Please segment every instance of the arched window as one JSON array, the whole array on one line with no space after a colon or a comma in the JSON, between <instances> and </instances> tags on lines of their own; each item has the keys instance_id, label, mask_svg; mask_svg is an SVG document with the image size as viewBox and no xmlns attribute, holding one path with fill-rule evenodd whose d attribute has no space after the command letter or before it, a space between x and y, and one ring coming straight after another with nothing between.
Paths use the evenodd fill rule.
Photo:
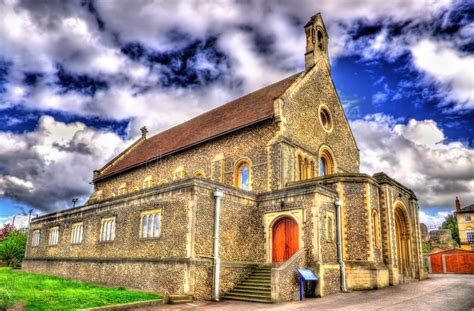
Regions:
<instances>
[{"instance_id":1,"label":"arched window","mask_svg":"<svg viewBox=\"0 0 474 311\"><path fill-rule=\"evenodd\" d=\"M308 173L309 167L308 159L306 157L303 162L303 179L307 179L309 175Z\"/></svg>"},{"instance_id":2,"label":"arched window","mask_svg":"<svg viewBox=\"0 0 474 311\"><path fill-rule=\"evenodd\" d=\"M143 189L151 188L153 186L152 181L153 183L152 176L150 175L146 177L143 182Z\"/></svg>"},{"instance_id":3,"label":"arched window","mask_svg":"<svg viewBox=\"0 0 474 311\"><path fill-rule=\"evenodd\" d=\"M333 159L331 155L328 150L323 150L320 155L320 163L319 170L320 176L326 176L331 174L334 173L334 163Z\"/></svg>"},{"instance_id":4,"label":"arched window","mask_svg":"<svg viewBox=\"0 0 474 311\"><path fill-rule=\"evenodd\" d=\"M235 174L235 186L244 190L250 190L250 166L249 162L245 161L241 161L236 167Z\"/></svg>"},{"instance_id":5,"label":"arched window","mask_svg":"<svg viewBox=\"0 0 474 311\"><path fill-rule=\"evenodd\" d=\"M318 48L322 51L324 51L324 38L322 33L319 29L317 32L317 40Z\"/></svg>"}]
</instances>

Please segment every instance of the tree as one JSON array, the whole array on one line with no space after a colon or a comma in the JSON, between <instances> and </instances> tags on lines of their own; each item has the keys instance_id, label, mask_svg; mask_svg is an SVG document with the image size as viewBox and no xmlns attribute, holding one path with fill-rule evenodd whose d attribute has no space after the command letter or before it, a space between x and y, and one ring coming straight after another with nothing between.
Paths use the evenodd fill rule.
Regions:
<instances>
[{"instance_id":1,"label":"tree","mask_svg":"<svg viewBox=\"0 0 474 311\"><path fill-rule=\"evenodd\" d=\"M13 225L9 224L5 224L0 230L0 242L4 240L10 233L16 231L16 229Z\"/></svg>"},{"instance_id":2,"label":"tree","mask_svg":"<svg viewBox=\"0 0 474 311\"><path fill-rule=\"evenodd\" d=\"M0 259L6 262L10 267L16 267L20 266L25 254L25 250L27 241L27 232L14 231L14 232L9 233L7 237L0 243Z\"/></svg>"},{"instance_id":3,"label":"tree","mask_svg":"<svg viewBox=\"0 0 474 311\"><path fill-rule=\"evenodd\" d=\"M451 233L451 235L454 241L459 245L460 245L460 241L459 236L458 226L456 217L452 214L449 214L445 219L441 226L442 229L449 229Z\"/></svg>"}]
</instances>

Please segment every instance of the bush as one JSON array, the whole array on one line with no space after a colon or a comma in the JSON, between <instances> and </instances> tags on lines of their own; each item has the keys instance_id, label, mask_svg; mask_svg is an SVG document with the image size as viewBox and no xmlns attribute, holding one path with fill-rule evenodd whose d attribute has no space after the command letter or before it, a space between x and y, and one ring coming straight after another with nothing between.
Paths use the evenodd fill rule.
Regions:
<instances>
[{"instance_id":1,"label":"bush","mask_svg":"<svg viewBox=\"0 0 474 311\"><path fill-rule=\"evenodd\" d=\"M0 259L6 262L8 266L15 267L19 267L24 258L27 239L27 233L23 232L19 232L15 231L8 234L8 235L0 244Z\"/></svg>"},{"instance_id":2,"label":"bush","mask_svg":"<svg viewBox=\"0 0 474 311\"><path fill-rule=\"evenodd\" d=\"M15 227L14 226L10 224L5 224L3 228L0 229L0 242L1 242L12 232L16 231Z\"/></svg>"},{"instance_id":3,"label":"bush","mask_svg":"<svg viewBox=\"0 0 474 311\"><path fill-rule=\"evenodd\" d=\"M8 287L4 286L3 286L1 287L0 288L0 310L6 310L13 305L12 293L10 289Z\"/></svg>"}]
</instances>

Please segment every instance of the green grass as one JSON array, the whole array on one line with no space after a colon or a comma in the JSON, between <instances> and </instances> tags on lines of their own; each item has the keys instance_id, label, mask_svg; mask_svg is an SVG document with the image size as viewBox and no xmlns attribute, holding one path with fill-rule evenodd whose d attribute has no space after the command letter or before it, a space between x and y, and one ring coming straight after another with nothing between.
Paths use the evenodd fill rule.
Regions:
<instances>
[{"instance_id":1,"label":"green grass","mask_svg":"<svg viewBox=\"0 0 474 311\"><path fill-rule=\"evenodd\" d=\"M111 288L103 287L80 281L64 279L58 277L36 274L21 272L12 272L11 268L0 268L0 291L5 290L10 291L13 301L21 301L26 304L27 310L71 310L117 304L156 299L161 297L157 294L150 294L141 292L124 290L123 288Z\"/></svg>"}]
</instances>

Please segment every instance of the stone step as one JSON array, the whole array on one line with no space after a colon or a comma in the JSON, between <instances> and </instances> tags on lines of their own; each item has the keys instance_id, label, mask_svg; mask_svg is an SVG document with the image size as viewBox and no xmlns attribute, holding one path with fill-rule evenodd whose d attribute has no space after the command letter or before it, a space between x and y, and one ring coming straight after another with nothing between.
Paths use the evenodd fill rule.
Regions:
<instances>
[{"instance_id":1,"label":"stone step","mask_svg":"<svg viewBox=\"0 0 474 311\"><path fill-rule=\"evenodd\" d=\"M252 298L263 299L271 299L271 294L267 294L251 293L246 293L234 292L232 291L224 295L228 296L227 295L238 297Z\"/></svg>"},{"instance_id":2,"label":"stone step","mask_svg":"<svg viewBox=\"0 0 474 311\"><path fill-rule=\"evenodd\" d=\"M245 281L240 283L237 285L251 286L260 287L264 287L271 288L271 282L264 283L258 282L253 282Z\"/></svg>"},{"instance_id":3,"label":"stone step","mask_svg":"<svg viewBox=\"0 0 474 311\"><path fill-rule=\"evenodd\" d=\"M254 294L252 293L266 295L271 295L271 290L269 289L255 289L237 288L237 287L233 289L228 293L243 293Z\"/></svg>"},{"instance_id":4,"label":"stone step","mask_svg":"<svg viewBox=\"0 0 474 311\"><path fill-rule=\"evenodd\" d=\"M249 283L255 284L258 285L271 285L271 280L253 280L245 279L247 280L243 280L240 284L245 284L249 285Z\"/></svg>"},{"instance_id":5,"label":"stone step","mask_svg":"<svg viewBox=\"0 0 474 311\"><path fill-rule=\"evenodd\" d=\"M252 278L248 278L242 281L243 282L249 282L264 283L264 284L271 283L272 279L266 279Z\"/></svg>"},{"instance_id":6,"label":"stone step","mask_svg":"<svg viewBox=\"0 0 474 311\"><path fill-rule=\"evenodd\" d=\"M271 280L271 276L267 275L263 276L265 275L259 276L261 275L250 275L246 278L249 279L266 280Z\"/></svg>"},{"instance_id":7,"label":"stone step","mask_svg":"<svg viewBox=\"0 0 474 311\"><path fill-rule=\"evenodd\" d=\"M262 290L271 291L271 285L259 286L255 286L239 284L234 288L236 289L240 289L257 290Z\"/></svg>"},{"instance_id":8,"label":"stone step","mask_svg":"<svg viewBox=\"0 0 474 311\"><path fill-rule=\"evenodd\" d=\"M249 275L254 276L262 276L271 277L271 273L261 272L255 272Z\"/></svg>"},{"instance_id":9,"label":"stone step","mask_svg":"<svg viewBox=\"0 0 474 311\"><path fill-rule=\"evenodd\" d=\"M169 303L172 304L185 303L192 302L192 296L188 295L170 295L169 298L170 299Z\"/></svg>"},{"instance_id":10,"label":"stone step","mask_svg":"<svg viewBox=\"0 0 474 311\"><path fill-rule=\"evenodd\" d=\"M251 298L241 297L229 295L226 295L221 298L228 300L233 300L240 301L253 302L268 303L272 303L271 299L263 299Z\"/></svg>"}]
</instances>

